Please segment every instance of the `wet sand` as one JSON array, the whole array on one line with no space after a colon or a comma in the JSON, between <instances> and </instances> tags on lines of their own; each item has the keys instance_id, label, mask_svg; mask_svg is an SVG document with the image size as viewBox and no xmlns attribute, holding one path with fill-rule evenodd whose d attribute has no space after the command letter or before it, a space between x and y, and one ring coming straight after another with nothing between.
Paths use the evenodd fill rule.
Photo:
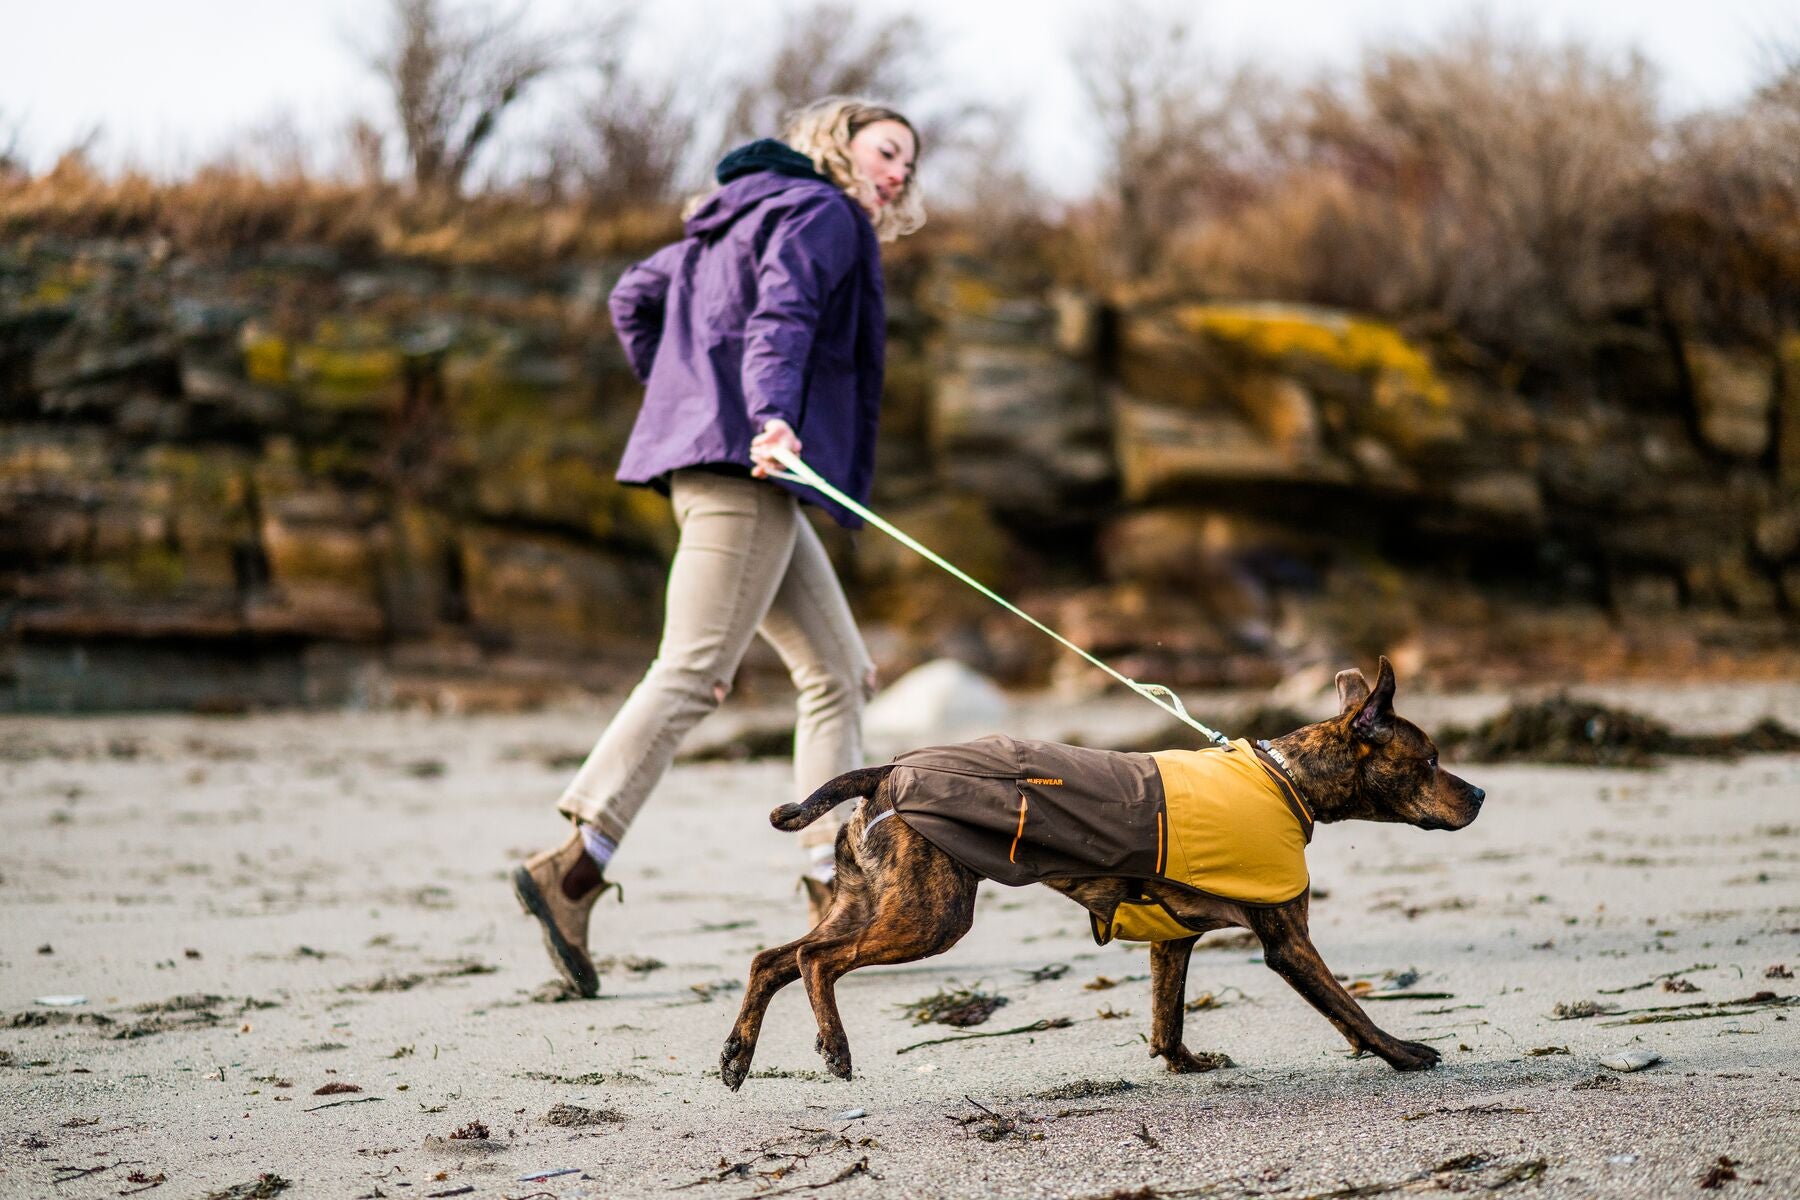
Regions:
<instances>
[{"instance_id":1,"label":"wet sand","mask_svg":"<svg viewBox=\"0 0 1800 1200\"><path fill-rule=\"evenodd\" d=\"M829 1079L812 1049L814 1023L797 986L773 1004L751 1079L735 1097L718 1083L717 1059L752 952L801 932L798 850L763 817L789 790L784 762L679 766L652 801L614 866L626 900L597 910L595 954L614 958L597 1001L544 1003L548 963L505 883L512 863L562 832L550 803L605 715L600 709L519 716L368 714L0 720L0 1197L198 1196L277 1174L293 1197L610 1196L825 1197L1194 1195L1307 1197L1446 1189L1546 1196L1630 1197L1690 1193L1723 1156L1735 1164L1724 1191L1800 1195L1800 1008L1723 1002L1800 990L1771 967L1800 972L1800 755L1679 763L1651 771L1512 766L1461 768L1491 794L1482 819L1457 834L1358 824L1321 827L1311 852L1316 944L1339 974L1449 997L1368 1003L1383 1028L1444 1050L1438 1071L1401 1076L1376 1059L1349 1059L1335 1031L1228 934L1202 940L1188 992L1217 1002L1187 1016L1187 1043L1239 1064L1207 1075L1169 1076L1147 1054L1146 951L1092 945L1082 912L1045 890L984 886L975 930L948 955L851 975L837 989L856 1058L853 1082ZM1796 721L1800 685L1601 692L1690 729L1732 728L1765 713ZM1019 712L1010 732L1104 741L1158 724L1154 709L1111 699L1070 707L1039 699ZM955 985L976 985L1009 1001L971 1030L911 1024L905 1003ZM1425 722L1491 712L1500 696L1401 697L1401 711ZM924 1039L1009 1029L1062 1017L1071 1027L898 1051ZM1599 1060L1632 1049L1663 1056L1648 1070L1615 1074ZM1581 1001L1619 1006L1618 1013L1558 1021L1554 1008ZM55 994L87 997L75 1007L36 1003Z\"/></svg>"}]
</instances>

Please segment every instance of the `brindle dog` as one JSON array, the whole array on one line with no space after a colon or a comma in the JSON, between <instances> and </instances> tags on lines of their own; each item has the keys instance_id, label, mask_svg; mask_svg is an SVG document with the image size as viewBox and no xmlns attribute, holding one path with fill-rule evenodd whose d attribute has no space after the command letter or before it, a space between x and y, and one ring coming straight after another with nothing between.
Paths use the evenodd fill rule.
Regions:
<instances>
[{"instance_id":1,"label":"brindle dog","mask_svg":"<svg viewBox=\"0 0 1800 1200\"><path fill-rule=\"evenodd\" d=\"M899 820L883 821L865 837L861 805L836 840L836 893L826 917L805 937L755 955L739 1016L722 1052L721 1073L727 1087L739 1089L749 1070L763 1017L774 992L802 977L820 1030L816 1046L834 1075L851 1078L851 1055L834 996L834 981L859 966L917 960L946 951L971 928L979 877ZM1407 823L1425 829L1460 829L1477 817L1485 792L1440 768L1432 739L1392 709L1396 678L1384 657L1373 690L1357 669L1336 676L1340 715L1273 740L1318 823L1355 819ZM1329 1020L1359 1053L1373 1052L1402 1072L1436 1066L1440 1053L1428 1045L1400 1040L1378 1028L1335 978L1308 937L1308 894L1274 907L1241 904L1150 881L1090 877L1047 884L1102 916L1139 887L1200 933L1223 927L1247 927L1262 943L1265 962ZM1182 1043L1186 973L1198 934L1151 944L1152 1029L1149 1048L1173 1073L1208 1069ZM783 805L770 815L777 828L796 831L844 800L878 795L892 765L852 771L823 786L802 804Z\"/></svg>"}]
</instances>

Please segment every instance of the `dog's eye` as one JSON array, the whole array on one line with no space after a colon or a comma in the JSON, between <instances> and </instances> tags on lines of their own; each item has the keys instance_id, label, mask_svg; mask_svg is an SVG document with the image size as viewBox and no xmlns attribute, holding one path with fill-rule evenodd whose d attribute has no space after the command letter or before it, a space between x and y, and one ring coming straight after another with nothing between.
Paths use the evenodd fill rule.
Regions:
<instances>
[{"instance_id":1,"label":"dog's eye","mask_svg":"<svg viewBox=\"0 0 1800 1200\"><path fill-rule=\"evenodd\" d=\"M1438 769L1438 757L1434 753L1428 760L1428 767L1434 771Z\"/></svg>"}]
</instances>

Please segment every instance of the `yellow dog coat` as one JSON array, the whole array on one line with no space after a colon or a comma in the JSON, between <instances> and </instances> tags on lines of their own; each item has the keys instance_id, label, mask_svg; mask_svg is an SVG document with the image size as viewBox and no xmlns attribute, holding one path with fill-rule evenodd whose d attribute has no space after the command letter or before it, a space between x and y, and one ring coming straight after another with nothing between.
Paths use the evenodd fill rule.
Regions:
<instances>
[{"instance_id":1,"label":"yellow dog coat","mask_svg":"<svg viewBox=\"0 0 1800 1200\"><path fill-rule=\"evenodd\" d=\"M918 750L898 757L888 783L893 812L928 840L971 870L1009 886L1063 879L1113 877L1170 883L1201 893L1259 907L1286 903L1309 886L1304 854L1314 823L1297 791L1268 750L1239 739L1227 747L1143 754L1103 751L996 735L961 744ZM1125 899L1111 914L1092 914L1093 934L1100 945L1117 938L1154 941L1189 936L1192 932L1156 901ZM870 828L885 814L870 814Z\"/></svg>"}]
</instances>

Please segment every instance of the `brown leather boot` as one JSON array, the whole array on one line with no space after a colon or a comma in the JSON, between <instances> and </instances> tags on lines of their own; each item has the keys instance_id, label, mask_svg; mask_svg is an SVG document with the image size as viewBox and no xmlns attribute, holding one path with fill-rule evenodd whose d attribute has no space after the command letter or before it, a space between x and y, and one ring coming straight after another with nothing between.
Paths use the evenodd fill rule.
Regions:
<instances>
[{"instance_id":1,"label":"brown leather boot","mask_svg":"<svg viewBox=\"0 0 1800 1200\"><path fill-rule=\"evenodd\" d=\"M822 882L810 875L801 876L801 883L806 895L809 920L809 927L816 928L831 908L836 888L835 878L830 882Z\"/></svg>"},{"instance_id":2,"label":"brown leather boot","mask_svg":"<svg viewBox=\"0 0 1800 1200\"><path fill-rule=\"evenodd\" d=\"M561 846L535 854L512 873L514 891L525 911L540 922L547 951L555 968L580 995L590 999L599 993L598 975L586 950L589 915L595 902L606 889L602 871L587 853L578 829Z\"/></svg>"}]
</instances>

